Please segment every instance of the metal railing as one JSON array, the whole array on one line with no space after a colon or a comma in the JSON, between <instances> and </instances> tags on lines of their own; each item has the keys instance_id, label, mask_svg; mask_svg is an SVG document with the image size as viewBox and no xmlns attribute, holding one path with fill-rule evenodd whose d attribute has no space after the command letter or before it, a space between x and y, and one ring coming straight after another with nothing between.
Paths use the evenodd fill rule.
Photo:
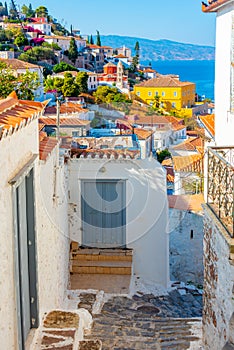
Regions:
<instances>
[{"instance_id":1,"label":"metal railing","mask_svg":"<svg viewBox=\"0 0 234 350\"><path fill-rule=\"evenodd\" d=\"M216 215L231 237L234 238L234 170L234 147L212 147L208 149L208 179L207 183L208 187L207 194L207 203L208 205Z\"/></svg>"}]
</instances>

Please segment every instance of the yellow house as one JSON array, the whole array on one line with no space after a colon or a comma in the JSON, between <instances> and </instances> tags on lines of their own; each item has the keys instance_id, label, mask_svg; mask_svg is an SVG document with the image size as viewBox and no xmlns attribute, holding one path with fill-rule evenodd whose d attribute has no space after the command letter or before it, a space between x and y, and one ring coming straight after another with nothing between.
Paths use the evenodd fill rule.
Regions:
<instances>
[{"instance_id":1,"label":"yellow house","mask_svg":"<svg viewBox=\"0 0 234 350\"><path fill-rule=\"evenodd\" d=\"M134 86L134 93L140 98L148 104L155 107L158 102L159 106L157 107L162 107L169 111L173 109L180 110L185 108L189 108L194 105L195 101L195 93L196 87L194 83L188 82L182 82L177 78L169 76L159 76L161 77L151 79L143 82Z\"/></svg>"}]
</instances>

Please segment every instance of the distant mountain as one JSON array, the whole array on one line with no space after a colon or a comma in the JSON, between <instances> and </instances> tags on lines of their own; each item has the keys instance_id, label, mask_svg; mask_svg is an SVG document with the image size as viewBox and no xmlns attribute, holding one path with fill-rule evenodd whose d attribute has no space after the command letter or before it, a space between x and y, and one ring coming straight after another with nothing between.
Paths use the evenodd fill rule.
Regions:
<instances>
[{"instance_id":1,"label":"distant mountain","mask_svg":"<svg viewBox=\"0 0 234 350\"><path fill-rule=\"evenodd\" d=\"M202 46L198 45L181 43L168 40L152 40L140 38L123 36L111 35L101 35L101 41L102 45L106 46L110 46L114 48L121 47L124 45L132 50L132 55L135 55L134 49L136 41L138 41L140 45L140 60L143 61L170 60L214 60L215 56L215 48L210 46Z\"/></svg>"}]
</instances>

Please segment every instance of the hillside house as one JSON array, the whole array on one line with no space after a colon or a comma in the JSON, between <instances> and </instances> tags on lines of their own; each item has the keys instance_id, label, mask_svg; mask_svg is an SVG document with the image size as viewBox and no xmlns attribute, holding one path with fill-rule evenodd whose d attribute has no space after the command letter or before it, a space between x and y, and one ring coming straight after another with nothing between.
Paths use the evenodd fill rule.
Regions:
<instances>
[{"instance_id":1,"label":"hillside house","mask_svg":"<svg viewBox=\"0 0 234 350\"><path fill-rule=\"evenodd\" d=\"M194 105L195 101L195 84L190 82L182 82L177 78L169 76L159 76L159 77L148 80L134 86L134 93L139 97L145 102L150 105L154 106L156 102L155 97L158 97L159 99L160 106L164 108L169 111L175 109L179 110L189 108Z\"/></svg>"},{"instance_id":2,"label":"hillside house","mask_svg":"<svg viewBox=\"0 0 234 350\"><path fill-rule=\"evenodd\" d=\"M38 98L42 96L44 92L43 83L44 78L43 75L43 68L35 64L33 64L16 59L10 59L0 58L0 62L4 62L13 72L16 77L18 77L22 74L24 74L28 71L33 72L37 72L40 84L40 85L34 94L35 94L35 98Z\"/></svg>"}]
</instances>

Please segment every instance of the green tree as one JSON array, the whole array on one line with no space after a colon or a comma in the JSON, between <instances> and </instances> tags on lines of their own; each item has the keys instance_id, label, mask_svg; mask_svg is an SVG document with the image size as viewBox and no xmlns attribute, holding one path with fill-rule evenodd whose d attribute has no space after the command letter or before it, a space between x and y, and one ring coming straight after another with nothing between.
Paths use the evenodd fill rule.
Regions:
<instances>
[{"instance_id":1,"label":"green tree","mask_svg":"<svg viewBox=\"0 0 234 350\"><path fill-rule=\"evenodd\" d=\"M138 70L137 69L139 62L139 58L136 56L135 55L132 59L132 62L130 67L130 71L134 73Z\"/></svg>"},{"instance_id":2,"label":"green tree","mask_svg":"<svg viewBox=\"0 0 234 350\"><path fill-rule=\"evenodd\" d=\"M40 85L39 77L37 72L30 72L28 69L25 74L21 74L18 79L18 84L16 92L20 99L30 100L34 100L34 93L38 88Z\"/></svg>"},{"instance_id":3,"label":"green tree","mask_svg":"<svg viewBox=\"0 0 234 350\"><path fill-rule=\"evenodd\" d=\"M27 16L27 14L29 10L28 5L27 7L24 3L21 7L21 12Z\"/></svg>"},{"instance_id":4,"label":"green tree","mask_svg":"<svg viewBox=\"0 0 234 350\"><path fill-rule=\"evenodd\" d=\"M20 55L19 58L21 60L32 63L38 63L38 61L45 61L52 60L53 64L57 63L57 59L52 49L46 47L42 47L36 46L29 50L28 50Z\"/></svg>"},{"instance_id":5,"label":"green tree","mask_svg":"<svg viewBox=\"0 0 234 350\"><path fill-rule=\"evenodd\" d=\"M87 93L88 91L88 78L89 78L87 73L85 72L78 72L78 73L75 80L77 85L78 85L80 93Z\"/></svg>"},{"instance_id":6,"label":"green tree","mask_svg":"<svg viewBox=\"0 0 234 350\"><path fill-rule=\"evenodd\" d=\"M17 84L17 80L13 73L13 72L4 62L0 62L0 98L6 98L15 88Z\"/></svg>"},{"instance_id":7,"label":"green tree","mask_svg":"<svg viewBox=\"0 0 234 350\"><path fill-rule=\"evenodd\" d=\"M55 79L50 76L48 76L44 81L44 91L47 92L53 90L55 90Z\"/></svg>"},{"instance_id":8,"label":"green tree","mask_svg":"<svg viewBox=\"0 0 234 350\"><path fill-rule=\"evenodd\" d=\"M162 163L164 159L169 158L171 158L171 153L167 150L169 149L167 149L157 152L157 160L161 163Z\"/></svg>"},{"instance_id":9,"label":"green tree","mask_svg":"<svg viewBox=\"0 0 234 350\"><path fill-rule=\"evenodd\" d=\"M58 91L56 92L61 93L63 92L64 80L64 79L59 77L55 77L54 80L54 88Z\"/></svg>"},{"instance_id":10,"label":"green tree","mask_svg":"<svg viewBox=\"0 0 234 350\"><path fill-rule=\"evenodd\" d=\"M78 51L75 39L73 38L71 38L69 47L68 52L68 58L74 63L75 63L78 56Z\"/></svg>"},{"instance_id":11,"label":"green tree","mask_svg":"<svg viewBox=\"0 0 234 350\"><path fill-rule=\"evenodd\" d=\"M68 71L78 71L78 69L72 65L69 64L63 61L62 61L58 64L57 64L53 67L53 71L56 73Z\"/></svg>"},{"instance_id":12,"label":"green tree","mask_svg":"<svg viewBox=\"0 0 234 350\"><path fill-rule=\"evenodd\" d=\"M97 31L96 44L97 46L101 46L101 40L99 31L97 29L96 33Z\"/></svg>"},{"instance_id":13,"label":"green tree","mask_svg":"<svg viewBox=\"0 0 234 350\"><path fill-rule=\"evenodd\" d=\"M91 33L90 40L90 42L89 42L92 46L94 43L93 38Z\"/></svg>"},{"instance_id":14,"label":"green tree","mask_svg":"<svg viewBox=\"0 0 234 350\"><path fill-rule=\"evenodd\" d=\"M77 97L79 94L79 88L75 82L75 80L71 73L66 72L64 78L64 83L62 88L62 92L64 97Z\"/></svg>"},{"instance_id":15,"label":"green tree","mask_svg":"<svg viewBox=\"0 0 234 350\"><path fill-rule=\"evenodd\" d=\"M113 87L105 86L99 86L95 92L94 91L93 95L95 98L96 103L100 104L101 103L107 103L120 102L131 103L131 101L128 97L128 96L119 92L117 88Z\"/></svg>"},{"instance_id":16,"label":"green tree","mask_svg":"<svg viewBox=\"0 0 234 350\"><path fill-rule=\"evenodd\" d=\"M135 49L134 47L135 50L135 54L138 58L139 56L140 46L138 40L135 45Z\"/></svg>"},{"instance_id":17,"label":"green tree","mask_svg":"<svg viewBox=\"0 0 234 350\"><path fill-rule=\"evenodd\" d=\"M44 6L38 6L40 7L36 8L35 12L38 18L39 17L47 17L48 15L48 9Z\"/></svg>"},{"instance_id":18,"label":"green tree","mask_svg":"<svg viewBox=\"0 0 234 350\"><path fill-rule=\"evenodd\" d=\"M14 44L18 46L18 47L22 47L28 44L28 40L24 35L23 33L19 33L21 34L17 35L14 41Z\"/></svg>"}]
</instances>

